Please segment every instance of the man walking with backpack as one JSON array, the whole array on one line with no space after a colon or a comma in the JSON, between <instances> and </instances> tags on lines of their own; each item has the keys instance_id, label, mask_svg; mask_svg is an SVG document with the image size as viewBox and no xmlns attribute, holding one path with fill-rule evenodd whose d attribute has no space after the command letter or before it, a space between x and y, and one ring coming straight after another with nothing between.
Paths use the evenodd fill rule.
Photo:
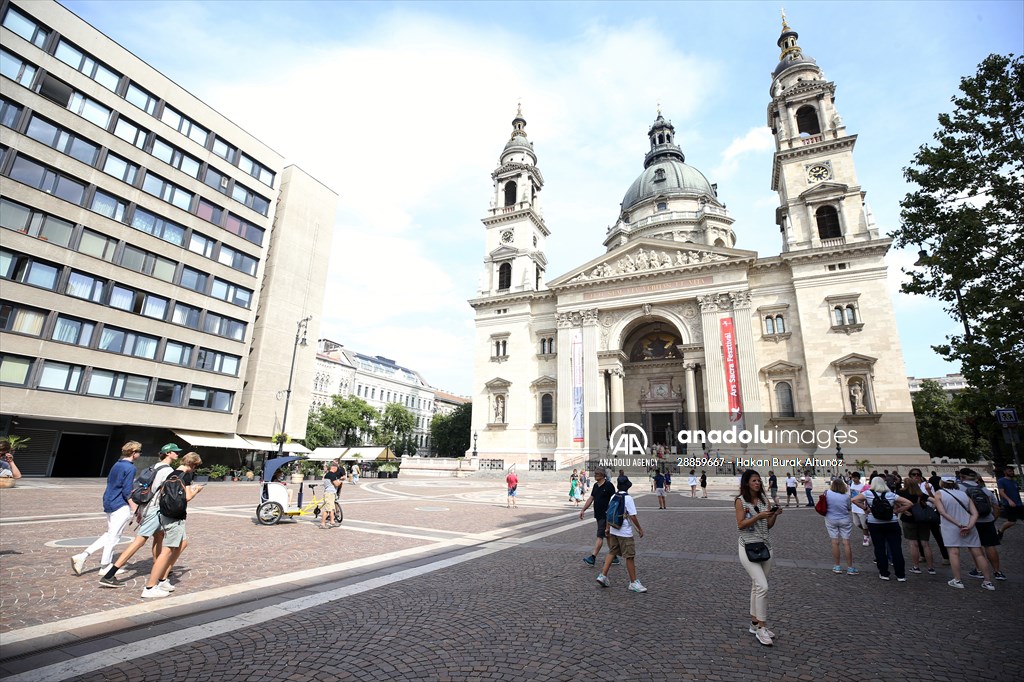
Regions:
<instances>
[{"instance_id":1,"label":"man walking with backpack","mask_svg":"<svg viewBox=\"0 0 1024 682\"><path fill-rule=\"evenodd\" d=\"M595 518L597 525L597 537L592 554L582 560L591 566L596 565L596 558L602 547L607 534L607 512L609 503L615 492L615 487L607 478L607 470L600 466L595 469L595 482L590 495L580 512L580 519L582 520L587 509L593 504ZM618 564L620 560L616 556L612 564Z\"/></svg>"},{"instance_id":2,"label":"man walking with backpack","mask_svg":"<svg viewBox=\"0 0 1024 682\"><path fill-rule=\"evenodd\" d=\"M159 462L142 473L137 480L132 495L132 500L140 505L135 515L141 519L137 533L131 544L127 547L99 580L100 586L113 588L122 587L127 584L116 577L117 572L122 569L137 551L143 547L148 539L153 538L152 546L154 563L161 552L163 534L159 522L159 499L161 486L172 471L172 464L176 459L181 450L175 443L168 443L161 448L160 453L161 458ZM142 501L148 494L148 501Z\"/></svg>"},{"instance_id":3,"label":"man walking with backpack","mask_svg":"<svg viewBox=\"0 0 1024 682\"><path fill-rule=\"evenodd\" d=\"M637 578L635 564L635 541L633 535L634 528L641 539L645 533L640 525L634 500L627 492L631 485L630 480L620 478L617 492L610 501L607 515L608 521L608 550L601 573L596 579L603 587L609 587L610 583L607 574L615 558L620 556L625 559L627 571L630 581L628 588L632 592L642 593L647 592L647 588L643 586Z\"/></svg>"},{"instance_id":4,"label":"man walking with backpack","mask_svg":"<svg viewBox=\"0 0 1024 682\"><path fill-rule=\"evenodd\" d=\"M202 460L196 452L190 452L182 458L182 464L167 477L162 486L159 503L159 525L164 534L161 552L155 560L141 598L157 598L166 596L175 590L167 578L168 571L175 563L183 550L186 541L185 524L187 513L187 505L204 487L192 483L195 470L202 465Z\"/></svg>"},{"instance_id":5,"label":"man walking with backpack","mask_svg":"<svg viewBox=\"0 0 1024 682\"><path fill-rule=\"evenodd\" d=\"M120 540L120 536L136 508L136 504L130 499L136 472L133 462L139 457L142 447L138 441L128 441L123 445L121 458L114 464L109 473L103 498L103 509L106 515L107 531L96 540L83 552L71 557L72 568L75 575L81 575L84 571L85 562L91 554L102 548L101 563L101 574L105 574L113 559L113 550Z\"/></svg>"}]
</instances>

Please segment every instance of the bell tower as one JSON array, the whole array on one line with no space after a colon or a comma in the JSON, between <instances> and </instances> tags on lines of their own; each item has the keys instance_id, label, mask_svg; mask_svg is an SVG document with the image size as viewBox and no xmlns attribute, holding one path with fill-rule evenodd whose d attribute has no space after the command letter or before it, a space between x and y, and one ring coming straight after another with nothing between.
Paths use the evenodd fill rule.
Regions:
<instances>
[{"instance_id":1,"label":"bell tower","mask_svg":"<svg viewBox=\"0 0 1024 682\"><path fill-rule=\"evenodd\" d=\"M499 166L492 172L493 190L488 213L482 220L486 233L484 266L477 295L488 296L543 289L547 260L544 253L545 239L550 233L542 217L539 194L544 184L532 143L525 132L526 123L520 106L512 123L512 133L499 158Z\"/></svg>"},{"instance_id":2,"label":"bell tower","mask_svg":"<svg viewBox=\"0 0 1024 682\"><path fill-rule=\"evenodd\" d=\"M877 239L878 232L864 201L865 194L857 181L853 153L857 136L849 134L835 106L835 84L826 80L815 60L804 53L797 42L798 34L790 28L783 13L781 34L777 43L781 50L780 60L773 72L767 121L776 141L771 186L779 195L780 205L776 212L776 221L782 234L783 252L809 249L830 248Z\"/></svg>"}]
</instances>

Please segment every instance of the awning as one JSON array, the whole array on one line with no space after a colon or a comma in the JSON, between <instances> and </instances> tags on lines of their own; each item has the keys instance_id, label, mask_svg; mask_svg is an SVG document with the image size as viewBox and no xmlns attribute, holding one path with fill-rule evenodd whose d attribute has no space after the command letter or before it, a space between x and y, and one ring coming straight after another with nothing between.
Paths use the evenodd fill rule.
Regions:
<instances>
[{"instance_id":1,"label":"awning","mask_svg":"<svg viewBox=\"0 0 1024 682\"><path fill-rule=\"evenodd\" d=\"M371 446L367 447L357 447L349 448L342 459L346 461L380 461L397 460L398 458L389 448L380 446Z\"/></svg>"},{"instance_id":2,"label":"awning","mask_svg":"<svg viewBox=\"0 0 1024 682\"><path fill-rule=\"evenodd\" d=\"M274 443L271 439L261 438L250 436L245 436L243 441L247 441L243 448L272 452L277 452L279 448L278 444ZM284 443L282 451L287 453L302 454L308 454L312 451L297 442Z\"/></svg>"},{"instance_id":3,"label":"awning","mask_svg":"<svg viewBox=\"0 0 1024 682\"><path fill-rule=\"evenodd\" d=\"M319 447L314 450L308 459L319 461L344 460L346 452L351 448L339 447L341 448L329 447Z\"/></svg>"},{"instance_id":4,"label":"awning","mask_svg":"<svg viewBox=\"0 0 1024 682\"><path fill-rule=\"evenodd\" d=\"M174 430L175 434L190 445L196 447L227 448L243 449L248 450L252 447L246 440L235 434L227 434L207 432L197 432L181 430Z\"/></svg>"}]
</instances>

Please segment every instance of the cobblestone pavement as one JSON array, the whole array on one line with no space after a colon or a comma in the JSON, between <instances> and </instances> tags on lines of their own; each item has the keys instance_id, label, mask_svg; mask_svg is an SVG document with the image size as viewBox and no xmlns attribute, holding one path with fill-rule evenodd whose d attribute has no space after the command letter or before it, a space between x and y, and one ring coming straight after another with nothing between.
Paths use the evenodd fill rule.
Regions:
<instances>
[{"instance_id":1,"label":"cobblestone pavement","mask_svg":"<svg viewBox=\"0 0 1024 682\"><path fill-rule=\"evenodd\" d=\"M71 576L68 558L76 549L52 546L53 540L94 537L103 527L102 514L93 513L102 485L98 480L30 484L0 493L0 676L14 679L161 680L568 680L581 678L657 680L840 679L852 677L907 677L904 666L911 651L915 680L961 680L966 669L974 678L1015 681L1024 678L1024 527L1009 530L1001 552L1007 580L990 593L966 575L964 591L948 587L949 567L939 567L939 576L910 575L907 583L880 581L873 570L871 548L853 547L862 576L834 575L822 518L806 507L785 512L773 532L777 561L771 577L769 622L778 636L772 648L761 647L746 630L750 581L738 562L734 521L724 481L708 500L690 499L688 490L670 495L668 511L657 511L655 498L640 486L634 488L646 537L638 541L638 572L649 593L627 592L624 567L612 568L612 589L603 589L593 580L597 572L580 561L594 541L592 515L579 522L559 483L522 484L519 510L506 510L500 482L471 479L395 479L344 488L345 524L340 530L318 531L309 521L261 528L252 520L259 489L253 484L212 483L196 501L189 519L190 545L174 596L145 604L138 597L150 559L138 560L134 585L120 590L98 589L94 574Z\"/></svg>"}]
</instances>

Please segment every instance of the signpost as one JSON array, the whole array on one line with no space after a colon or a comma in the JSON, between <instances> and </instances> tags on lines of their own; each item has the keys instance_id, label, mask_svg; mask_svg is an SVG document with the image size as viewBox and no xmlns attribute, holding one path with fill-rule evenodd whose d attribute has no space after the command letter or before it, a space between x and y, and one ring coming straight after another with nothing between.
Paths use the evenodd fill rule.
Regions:
<instances>
[{"instance_id":1,"label":"signpost","mask_svg":"<svg viewBox=\"0 0 1024 682\"><path fill-rule=\"evenodd\" d=\"M1016 409L998 407L993 413L998 423L1004 430L1004 440L1009 443L1011 447L1016 468L1016 474L1021 475L1021 466L1017 446L1018 439L1017 429L1019 425L1018 415Z\"/></svg>"}]
</instances>

